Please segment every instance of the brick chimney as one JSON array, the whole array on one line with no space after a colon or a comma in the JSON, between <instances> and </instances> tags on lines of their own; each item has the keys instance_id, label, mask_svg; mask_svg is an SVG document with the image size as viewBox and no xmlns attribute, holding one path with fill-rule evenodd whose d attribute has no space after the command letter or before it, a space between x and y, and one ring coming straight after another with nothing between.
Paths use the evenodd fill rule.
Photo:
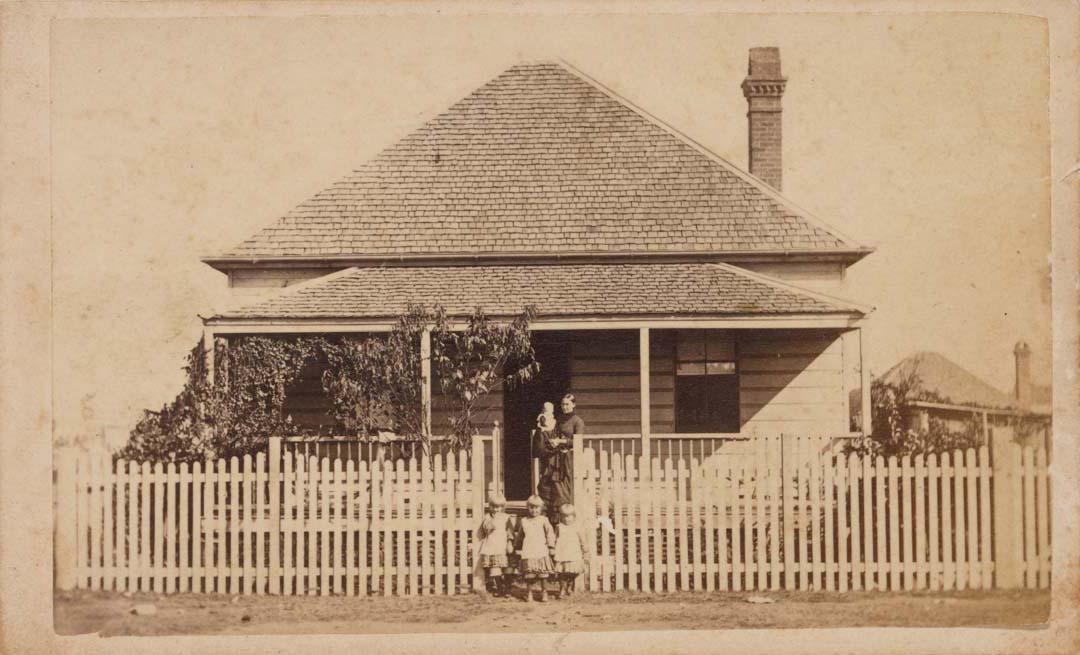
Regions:
<instances>
[{"instance_id":1,"label":"brick chimney","mask_svg":"<svg viewBox=\"0 0 1080 655\"><path fill-rule=\"evenodd\" d=\"M1019 404L1023 406L1030 404L1031 400L1031 384L1030 361L1031 350L1027 343L1023 341L1019 341L1014 348L1015 364L1015 384L1014 395Z\"/></svg>"},{"instance_id":2,"label":"brick chimney","mask_svg":"<svg viewBox=\"0 0 1080 655\"><path fill-rule=\"evenodd\" d=\"M778 190L782 189L782 114L781 99L785 89L786 78L781 75L780 53L778 47L756 47L749 50L748 74L742 84L742 89L748 105L749 172Z\"/></svg>"}]
</instances>

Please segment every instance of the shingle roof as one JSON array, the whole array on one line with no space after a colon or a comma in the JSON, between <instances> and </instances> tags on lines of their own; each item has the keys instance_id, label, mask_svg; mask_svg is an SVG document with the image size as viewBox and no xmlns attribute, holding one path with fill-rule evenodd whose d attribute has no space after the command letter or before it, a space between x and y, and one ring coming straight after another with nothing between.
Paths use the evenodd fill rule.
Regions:
<instances>
[{"instance_id":1,"label":"shingle roof","mask_svg":"<svg viewBox=\"0 0 1080 655\"><path fill-rule=\"evenodd\" d=\"M577 252L583 253L781 251L841 251L866 250L790 204L764 183L714 155L562 63L550 62L515 65L336 183L300 204L285 216L225 254L224 258L430 255Z\"/></svg>"},{"instance_id":2,"label":"shingle roof","mask_svg":"<svg viewBox=\"0 0 1080 655\"><path fill-rule=\"evenodd\" d=\"M605 264L353 267L283 290L275 296L221 314L218 318L378 318L400 315L411 303L430 307L440 304L450 315L465 316L479 306L489 315L513 315L534 304L541 316L676 314L862 314L861 308L725 264L695 263L647 263L643 264Z\"/></svg>"}]
</instances>

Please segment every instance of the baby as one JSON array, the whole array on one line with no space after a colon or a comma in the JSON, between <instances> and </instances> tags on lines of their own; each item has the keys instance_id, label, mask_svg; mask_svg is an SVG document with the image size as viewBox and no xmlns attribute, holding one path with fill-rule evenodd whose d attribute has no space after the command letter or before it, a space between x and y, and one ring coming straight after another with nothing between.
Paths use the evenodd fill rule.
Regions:
<instances>
[{"instance_id":1,"label":"baby","mask_svg":"<svg viewBox=\"0 0 1080 655\"><path fill-rule=\"evenodd\" d=\"M548 433L553 432L556 428L556 420L554 414L554 407L552 402L545 402L543 405L543 412L537 416L537 427L542 432Z\"/></svg>"}]
</instances>

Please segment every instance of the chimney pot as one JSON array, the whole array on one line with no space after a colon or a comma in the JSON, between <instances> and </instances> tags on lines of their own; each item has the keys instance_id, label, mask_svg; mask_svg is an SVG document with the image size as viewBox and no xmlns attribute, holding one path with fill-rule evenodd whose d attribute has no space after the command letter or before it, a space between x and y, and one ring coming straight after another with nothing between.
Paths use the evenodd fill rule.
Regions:
<instances>
[{"instance_id":1,"label":"chimney pot","mask_svg":"<svg viewBox=\"0 0 1080 655\"><path fill-rule=\"evenodd\" d=\"M748 104L748 124L749 172L778 190L782 188L782 111L781 100L786 84L786 78L781 75L780 51L778 47L756 47L749 50L748 76L743 80L742 89Z\"/></svg>"}]
</instances>

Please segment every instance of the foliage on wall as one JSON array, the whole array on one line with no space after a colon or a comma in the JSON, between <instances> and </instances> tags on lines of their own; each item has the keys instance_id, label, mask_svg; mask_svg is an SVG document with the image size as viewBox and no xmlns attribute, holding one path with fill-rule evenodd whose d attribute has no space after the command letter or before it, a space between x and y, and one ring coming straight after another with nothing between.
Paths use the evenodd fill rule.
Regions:
<instances>
[{"instance_id":1,"label":"foliage on wall","mask_svg":"<svg viewBox=\"0 0 1080 655\"><path fill-rule=\"evenodd\" d=\"M209 382L201 340L187 355L185 385L175 399L156 411L146 410L117 457L138 460L188 461L241 455L262 450L267 437L300 435L306 431L295 423L285 409L288 392L306 366L318 362L323 364L322 388L330 402L338 434L370 435L383 430L427 443L421 400L420 338L425 328L431 330L431 366L450 410L447 425L435 428L450 437L454 448L467 447L478 430L473 421L477 401L497 388L527 381L538 371L527 327L535 312L530 308L509 323L493 323L479 308L470 316L461 332L453 332L444 310L410 307L386 336L239 336L215 343L215 377Z\"/></svg>"}]
</instances>

